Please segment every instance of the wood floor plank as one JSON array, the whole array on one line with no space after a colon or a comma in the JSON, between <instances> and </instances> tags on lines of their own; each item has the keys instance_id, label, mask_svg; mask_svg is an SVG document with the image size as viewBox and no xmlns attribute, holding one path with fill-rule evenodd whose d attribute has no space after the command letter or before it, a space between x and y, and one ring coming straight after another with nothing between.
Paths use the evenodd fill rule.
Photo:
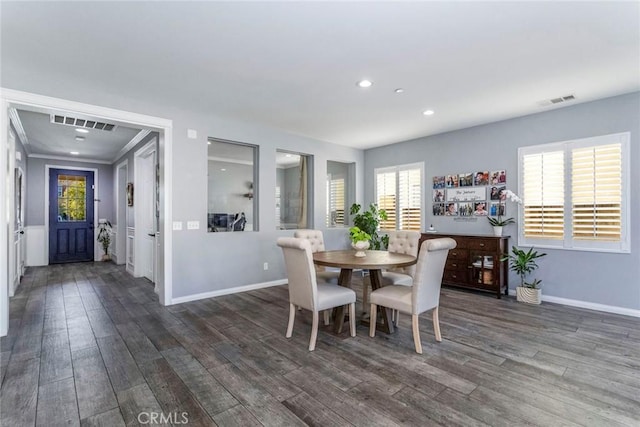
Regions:
<instances>
[{"instance_id":1,"label":"wood floor plank","mask_svg":"<svg viewBox=\"0 0 640 427\"><path fill-rule=\"evenodd\" d=\"M328 427L338 427L352 425L343 418L304 392L300 393L287 399L283 403L288 409L309 426Z\"/></svg>"},{"instance_id":2,"label":"wood floor plank","mask_svg":"<svg viewBox=\"0 0 640 427\"><path fill-rule=\"evenodd\" d=\"M63 379L72 377L73 373L68 335L66 331L44 335L42 342L42 352L40 360L40 376L39 381L40 385L45 384Z\"/></svg>"},{"instance_id":3,"label":"wood floor plank","mask_svg":"<svg viewBox=\"0 0 640 427\"><path fill-rule=\"evenodd\" d=\"M119 408L116 408L81 420L81 427L126 427L125 423Z\"/></svg>"},{"instance_id":4,"label":"wood floor plank","mask_svg":"<svg viewBox=\"0 0 640 427\"><path fill-rule=\"evenodd\" d=\"M90 347L98 347L88 318L83 314L71 318L67 317L67 327L69 338L69 344L72 352L78 350Z\"/></svg>"},{"instance_id":5,"label":"wood floor plank","mask_svg":"<svg viewBox=\"0 0 640 427\"><path fill-rule=\"evenodd\" d=\"M36 426L79 426L80 422L76 397L76 392L73 377L39 386Z\"/></svg>"},{"instance_id":6,"label":"wood floor plank","mask_svg":"<svg viewBox=\"0 0 640 427\"><path fill-rule=\"evenodd\" d=\"M241 405L238 405L214 416L214 420L218 426L229 427L262 427L263 425L245 408Z\"/></svg>"},{"instance_id":7,"label":"wood floor plank","mask_svg":"<svg viewBox=\"0 0 640 427\"><path fill-rule=\"evenodd\" d=\"M100 353L97 347L90 347L72 352L72 357L74 376L78 399L79 415L81 420L101 413L117 407L118 404Z\"/></svg>"},{"instance_id":8,"label":"wood floor plank","mask_svg":"<svg viewBox=\"0 0 640 427\"><path fill-rule=\"evenodd\" d=\"M0 393L0 410L2 425L11 426L30 426L35 425L36 419L36 410L38 391L39 363L39 359L31 359L15 361L10 359Z\"/></svg>"},{"instance_id":9,"label":"wood floor plank","mask_svg":"<svg viewBox=\"0 0 640 427\"><path fill-rule=\"evenodd\" d=\"M97 338L98 345L113 388L116 392L122 390L127 389L144 382L143 376L121 337L119 336L109 336L102 338Z\"/></svg>"},{"instance_id":10,"label":"wood floor plank","mask_svg":"<svg viewBox=\"0 0 640 427\"><path fill-rule=\"evenodd\" d=\"M127 426L134 426L141 425L138 416L143 413L147 414L154 413L162 413L163 410L146 382L144 383L118 392L117 397L120 409ZM158 425L168 426L166 422L164 423L158 423Z\"/></svg>"}]
</instances>

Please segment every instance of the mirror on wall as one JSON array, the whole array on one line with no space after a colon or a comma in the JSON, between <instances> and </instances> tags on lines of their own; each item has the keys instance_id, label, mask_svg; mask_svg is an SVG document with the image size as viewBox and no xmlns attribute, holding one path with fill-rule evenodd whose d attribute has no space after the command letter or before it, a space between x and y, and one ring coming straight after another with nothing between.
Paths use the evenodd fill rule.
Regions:
<instances>
[{"instance_id":1,"label":"mirror on wall","mask_svg":"<svg viewBox=\"0 0 640 427\"><path fill-rule=\"evenodd\" d=\"M276 187L275 192L276 228L283 230L312 228L312 208L313 204L312 183L312 156L299 153L277 150L276 155Z\"/></svg>"},{"instance_id":2,"label":"mirror on wall","mask_svg":"<svg viewBox=\"0 0 640 427\"><path fill-rule=\"evenodd\" d=\"M207 228L209 232L241 232L257 230L257 178L258 174L257 167L258 146L249 144L216 139L208 139L208 183Z\"/></svg>"},{"instance_id":3,"label":"mirror on wall","mask_svg":"<svg viewBox=\"0 0 640 427\"><path fill-rule=\"evenodd\" d=\"M349 224L349 208L355 200L355 163L346 163L334 161L327 161L327 168L326 205L327 209L326 216L326 223L327 227L343 227Z\"/></svg>"}]
</instances>

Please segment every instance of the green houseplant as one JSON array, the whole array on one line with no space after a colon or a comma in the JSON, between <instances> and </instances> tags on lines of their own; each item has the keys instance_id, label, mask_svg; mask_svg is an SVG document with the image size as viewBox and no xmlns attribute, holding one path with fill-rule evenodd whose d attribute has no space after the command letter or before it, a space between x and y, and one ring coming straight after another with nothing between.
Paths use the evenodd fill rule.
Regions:
<instances>
[{"instance_id":1,"label":"green houseplant","mask_svg":"<svg viewBox=\"0 0 640 427\"><path fill-rule=\"evenodd\" d=\"M356 251L355 257L363 257L367 255L364 251L370 247L370 242L371 236L367 233L356 226L354 226L349 229L349 233L352 244L352 246Z\"/></svg>"},{"instance_id":2,"label":"green houseplant","mask_svg":"<svg viewBox=\"0 0 640 427\"><path fill-rule=\"evenodd\" d=\"M111 233L112 227L111 223L107 220L99 220L98 230L97 241L101 244L104 251L104 254L102 258L103 261L106 261L110 259L108 252L109 247L111 242Z\"/></svg>"},{"instance_id":3,"label":"green houseplant","mask_svg":"<svg viewBox=\"0 0 640 427\"><path fill-rule=\"evenodd\" d=\"M530 282L526 282L526 277L538 268L536 260L547 255L546 253L540 253L532 247L527 251L518 248L514 245L510 254L502 258L502 261L510 261L510 269L520 276L520 285L516 289L516 294L518 302L524 302L536 304L540 304L541 300L541 280L535 279Z\"/></svg>"},{"instance_id":4,"label":"green houseplant","mask_svg":"<svg viewBox=\"0 0 640 427\"><path fill-rule=\"evenodd\" d=\"M505 218L501 215L499 213L497 217L487 217L488 221L493 228L494 235L498 236L502 236L503 228L504 226L515 223L515 219L513 217ZM519 204L523 203L522 199L510 190L505 189L500 192L499 199L501 202L506 204L506 201L509 200Z\"/></svg>"},{"instance_id":5,"label":"green houseplant","mask_svg":"<svg viewBox=\"0 0 640 427\"><path fill-rule=\"evenodd\" d=\"M350 209L350 214L353 215L353 224L360 230L369 235L370 247L375 250L383 249L387 247L389 238L386 234L382 236L378 235L378 230L380 222L388 219L385 209L378 209L377 205L373 203L369 205L369 209L361 212L361 204L354 203Z\"/></svg>"}]
</instances>

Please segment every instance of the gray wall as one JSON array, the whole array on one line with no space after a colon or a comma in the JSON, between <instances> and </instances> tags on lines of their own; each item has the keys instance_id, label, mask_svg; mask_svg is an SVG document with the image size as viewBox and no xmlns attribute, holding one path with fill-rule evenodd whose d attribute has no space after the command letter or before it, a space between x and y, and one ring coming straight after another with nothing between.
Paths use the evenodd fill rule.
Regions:
<instances>
[{"instance_id":1,"label":"gray wall","mask_svg":"<svg viewBox=\"0 0 640 427\"><path fill-rule=\"evenodd\" d=\"M479 218L477 222L455 222L450 217L436 217L432 216L431 177L463 172L507 169L507 187L517 192L518 188L517 148L523 146L534 145L629 131L631 135L631 222L631 254L621 254L545 249L549 256L540 260L536 277L543 279L543 294L553 296L633 309L640 309L640 256L640 221L638 221L640 209L640 93L636 93L580 104L551 111L367 150L365 154L365 200L374 200L374 168L424 161L427 186L425 195L426 227L431 223L438 231L464 233L492 233L486 218ZM517 244L518 225L510 225L504 230L513 236L509 243ZM514 288L518 279L512 275L509 287ZM512 213L515 206L508 206Z\"/></svg>"},{"instance_id":2,"label":"gray wall","mask_svg":"<svg viewBox=\"0 0 640 427\"><path fill-rule=\"evenodd\" d=\"M97 176L98 182L98 192L94 197L100 200L98 207L97 218L105 218L110 221L114 221L113 184L113 170L111 165L82 162L67 160L44 159L31 157L27 159L28 170L27 174L26 225L29 226L44 225L45 221L45 212L47 212L44 205L45 199L45 166L49 165L93 168L98 170Z\"/></svg>"}]
</instances>

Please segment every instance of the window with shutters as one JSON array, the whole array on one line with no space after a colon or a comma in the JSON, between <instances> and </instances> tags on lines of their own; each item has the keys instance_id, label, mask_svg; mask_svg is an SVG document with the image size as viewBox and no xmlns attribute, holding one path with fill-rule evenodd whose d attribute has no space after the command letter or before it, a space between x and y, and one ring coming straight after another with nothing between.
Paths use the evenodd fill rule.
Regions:
<instances>
[{"instance_id":1,"label":"window with shutters","mask_svg":"<svg viewBox=\"0 0 640 427\"><path fill-rule=\"evenodd\" d=\"M521 216L523 227L518 244L581 250L624 252L630 251L629 214L629 132L537 146L519 148L521 186L520 191L524 201Z\"/></svg>"},{"instance_id":2,"label":"window with shutters","mask_svg":"<svg viewBox=\"0 0 640 427\"><path fill-rule=\"evenodd\" d=\"M331 175L328 175L328 179L327 188L328 192L327 197L327 205L328 209L327 216L327 226L344 226L345 200L345 179L342 177L333 179Z\"/></svg>"},{"instance_id":3,"label":"window with shutters","mask_svg":"<svg viewBox=\"0 0 640 427\"><path fill-rule=\"evenodd\" d=\"M420 163L379 169L375 169L376 185L376 202L379 208L387 211L388 219L380 224L380 229L396 229L421 231L422 226L423 174L424 165Z\"/></svg>"}]
</instances>

